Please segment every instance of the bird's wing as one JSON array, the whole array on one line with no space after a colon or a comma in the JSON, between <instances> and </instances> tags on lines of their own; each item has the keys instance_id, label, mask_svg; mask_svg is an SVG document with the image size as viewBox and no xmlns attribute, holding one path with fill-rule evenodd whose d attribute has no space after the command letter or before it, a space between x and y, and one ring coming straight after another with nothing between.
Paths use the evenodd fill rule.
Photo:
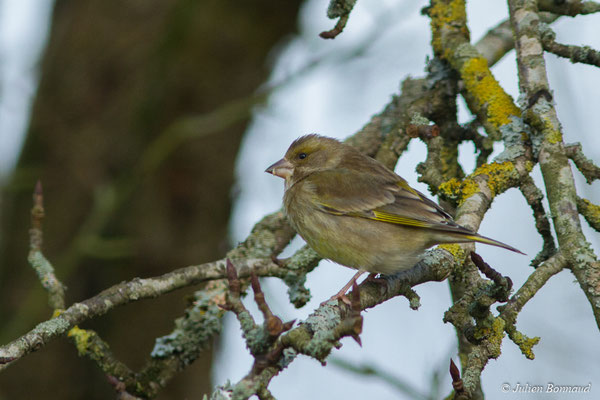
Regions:
<instances>
[{"instance_id":1,"label":"bird's wing","mask_svg":"<svg viewBox=\"0 0 600 400\"><path fill-rule=\"evenodd\" d=\"M405 180L394 174L381 175L366 173L345 169L335 169L320 172L307 177L307 184L311 187L315 202L322 211L337 215L346 215L406 226L422 227L458 233L473 234L472 231L456 224L452 219L440 206L409 186Z\"/></svg>"}]
</instances>

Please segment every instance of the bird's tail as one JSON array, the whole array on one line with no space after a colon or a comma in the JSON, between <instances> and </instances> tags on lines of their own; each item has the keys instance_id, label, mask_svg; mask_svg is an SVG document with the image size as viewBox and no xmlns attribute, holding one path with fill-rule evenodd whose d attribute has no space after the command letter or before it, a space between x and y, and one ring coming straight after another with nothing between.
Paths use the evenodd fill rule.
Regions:
<instances>
[{"instance_id":1,"label":"bird's tail","mask_svg":"<svg viewBox=\"0 0 600 400\"><path fill-rule=\"evenodd\" d=\"M464 234L465 241L473 241L482 243L499 247L521 254L526 255L526 254L515 248L509 245L493 239L477 234Z\"/></svg>"}]
</instances>

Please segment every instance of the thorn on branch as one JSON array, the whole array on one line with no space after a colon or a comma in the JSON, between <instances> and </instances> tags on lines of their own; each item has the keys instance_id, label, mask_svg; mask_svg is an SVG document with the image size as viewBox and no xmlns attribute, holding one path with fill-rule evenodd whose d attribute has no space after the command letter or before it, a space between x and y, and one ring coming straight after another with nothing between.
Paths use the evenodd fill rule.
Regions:
<instances>
[{"instance_id":1,"label":"thorn on branch","mask_svg":"<svg viewBox=\"0 0 600 400\"><path fill-rule=\"evenodd\" d=\"M451 358L450 361L450 365L449 370L452 380L452 385L455 392L454 399L458 400L459 399L464 399L468 398L466 393L464 387L463 381L460 375L460 372L458 368L455 364Z\"/></svg>"},{"instance_id":2,"label":"thorn on branch","mask_svg":"<svg viewBox=\"0 0 600 400\"><path fill-rule=\"evenodd\" d=\"M332 30L328 31L321 32L319 36L325 39L333 39L339 35L343 30L349 18L349 16L357 0L330 0L329 6L327 12L327 17L331 19L340 18Z\"/></svg>"},{"instance_id":3,"label":"thorn on branch","mask_svg":"<svg viewBox=\"0 0 600 400\"><path fill-rule=\"evenodd\" d=\"M334 28L328 31L324 31L319 34L320 37L324 39L334 39L340 34L341 34L346 25L349 18L349 14L346 15L342 16L341 16L336 24Z\"/></svg>"},{"instance_id":4,"label":"thorn on branch","mask_svg":"<svg viewBox=\"0 0 600 400\"><path fill-rule=\"evenodd\" d=\"M241 294L241 286L240 282L238 278L237 272L235 267L229 258L226 261L226 268L229 285L231 293L239 297Z\"/></svg>"},{"instance_id":5,"label":"thorn on branch","mask_svg":"<svg viewBox=\"0 0 600 400\"><path fill-rule=\"evenodd\" d=\"M240 323L247 346L255 359L250 376L258 376L265 368L270 367L281 368L276 364L281 358L285 347L278 339L281 334L291 329L295 322L294 320L283 323L281 319L274 315L267 303L258 278L253 269L250 273L250 282L254 295L254 299L264 318L264 322L261 327L255 323L254 319L240 300L242 284L237 274L236 269L231 260L227 258L226 263L227 275L230 289L226 297L226 304L222 308L235 313L237 318Z\"/></svg>"},{"instance_id":6,"label":"thorn on branch","mask_svg":"<svg viewBox=\"0 0 600 400\"><path fill-rule=\"evenodd\" d=\"M273 337L279 336L283 331L284 327L283 323L280 318L279 318L273 314L265 300L265 297L260 285L258 278L254 272L255 271L251 271L251 284L254 294L254 298L257 305L259 309L262 313L265 321L264 323L268 334Z\"/></svg>"}]
</instances>

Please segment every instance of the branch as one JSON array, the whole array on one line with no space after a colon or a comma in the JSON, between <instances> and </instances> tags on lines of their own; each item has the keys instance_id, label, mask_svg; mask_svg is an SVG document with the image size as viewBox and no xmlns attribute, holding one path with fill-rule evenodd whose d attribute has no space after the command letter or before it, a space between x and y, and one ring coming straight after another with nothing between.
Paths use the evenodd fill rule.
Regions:
<instances>
[{"instance_id":1,"label":"branch","mask_svg":"<svg viewBox=\"0 0 600 400\"><path fill-rule=\"evenodd\" d=\"M68 332L68 337L72 339L77 349L79 356L84 356L94 361L99 365L103 372L112 377L118 377L119 381L125 383L126 386L134 386L137 380L134 372L123 363L116 359L112 353L108 344L101 339L97 333L91 330L86 330L75 327Z\"/></svg>"},{"instance_id":2,"label":"branch","mask_svg":"<svg viewBox=\"0 0 600 400\"><path fill-rule=\"evenodd\" d=\"M118 284L85 301L74 304L55 317L39 324L32 330L14 341L0 348L0 357L9 357L16 360L42 347L55 338L62 335L78 324L106 313L115 307L144 299L155 298L163 294L185 287L197 284L208 280L221 279L225 278L225 260L218 261L182 268L154 278L136 278L131 281ZM281 276L287 272L273 262L269 259L254 259L244 260L238 264L241 276L248 277L252 268L261 276ZM0 370L6 368L7 364L0 366Z\"/></svg>"},{"instance_id":3,"label":"branch","mask_svg":"<svg viewBox=\"0 0 600 400\"><path fill-rule=\"evenodd\" d=\"M582 147L580 143L571 144L565 145L565 150L567 157L573 161L578 169L583 175L585 177L588 184L592 184L594 180L600 179L600 167L596 166L592 160L588 158L583 154Z\"/></svg>"},{"instance_id":4,"label":"branch","mask_svg":"<svg viewBox=\"0 0 600 400\"><path fill-rule=\"evenodd\" d=\"M381 282L364 282L352 289L352 306L329 303L322 305L296 327L278 338L267 353L271 355L267 361L266 367L257 369L258 358L249 374L235 385L216 387L215 393L229 392L233 398L245 399L254 394L261 388L266 386L271 379L294 360L298 353L317 359L323 363L332 350L340 347L339 339L349 335L357 340L362 322L360 311L373 307L389 299L400 295L412 297L412 287L421 283L446 279L454 265L454 260L451 254L441 249L436 249L428 253L424 260L412 269L393 276L383 278ZM253 325L247 323L247 318L243 317L245 326L244 330ZM245 312L240 308L239 313Z\"/></svg>"},{"instance_id":5,"label":"branch","mask_svg":"<svg viewBox=\"0 0 600 400\"><path fill-rule=\"evenodd\" d=\"M571 0L564 0L560 1L552 0L538 0L538 6L540 11L546 11L562 15L575 17L573 16L590 14L600 12L600 4L593 1Z\"/></svg>"},{"instance_id":6,"label":"branch","mask_svg":"<svg viewBox=\"0 0 600 400\"><path fill-rule=\"evenodd\" d=\"M35 271L42 285L48 293L48 303L52 309L56 310L65 308L65 287L58 279L55 274L54 268L50 262L46 259L42 252L43 235L42 224L44 216L43 195L42 185L39 180L36 184L33 196L33 206L31 212L30 247L30 251L27 259Z\"/></svg>"},{"instance_id":7,"label":"branch","mask_svg":"<svg viewBox=\"0 0 600 400\"><path fill-rule=\"evenodd\" d=\"M582 215L591 227L600 233L600 206L593 204L589 200L578 197L577 200L577 208L578 212Z\"/></svg>"},{"instance_id":8,"label":"branch","mask_svg":"<svg viewBox=\"0 0 600 400\"><path fill-rule=\"evenodd\" d=\"M466 10L464 6L464 1L434 0L426 11L431 18L432 44L435 55L448 62L453 69L458 72L464 84L464 90L463 95L471 111L476 114L491 139L498 140L502 137L500 127L511 123L512 118L519 118L521 113L511 98L499 84L489 69L488 59L484 58L470 42L468 28L466 24Z\"/></svg>"},{"instance_id":9,"label":"branch","mask_svg":"<svg viewBox=\"0 0 600 400\"><path fill-rule=\"evenodd\" d=\"M333 39L339 35L343 30L349 18L351 12L355 5L356 0L330 0L329 6L327 12L327 16L331 19L339 18L338 22L334 28L328 31L321 32L319 36L324 39Z\"/></svg>"},{"instance_id":10,"label":"branch","mask_svg":"<svg viewBox=\"0 0 600 400\"><path fill-rule=\"evenodd\" d=\"M358 379L365 377L375 378L380 380L404 395L410 399L425 400L432 398L424 393L423 393L408 380L397 377L373 363L362 363L358 365L346 360L331 357L327 362L345 371L358 375Z\"/></svg>"},{"instance_id":11,"label":"branch","mask_svg":"<svg viewBox=\"0 0 600 400\"><path fill-rule=\"evenodd\" d=\"M541 39L544 50L545 50L558 56L569 59L572 63L583 63L600 67L600 52L588 46L567 45L559 43L555 41L555 33L549 27L545 26L542 31Z\"/></svg>"},{"instance_id":12,"label":"branch","mask_svg":"<svg viewBox=\"0 0 600 400\"><path fill-rule=\"evenodd\" d=\"M591 305L598 326L600 329L600 263L582 232L577 209L577 195L573 175L568 161L562 136L561 127L556 111L551 102L550 88L548 82L539 27L540 22L537 11L537 3L533 0L509 0L509 11L515 35L520 91L529 101L525 118L534 130L532 140L539 143L539 162L546 189L554 226L560 250L567 259L577 280Z\"/></svg>"},{"instance_id":13,"label":"branch","mask_svg":"<svg viewBox=\"0 0 600 400\"><path fill-rule=\"evenodd\" d=\"M536 344L538 340L528 338L524 335L517 331L515 325L518 314L529 300L543 287L550 278L564 269L567 265L567 260L560 252L553 256L544 262L530 275L526 281L509 300L507 304L498 307L499 315L506 323L505 330L513 342L518 345L524 355L529 359L533 359L532 346Z\"/></svg>"},{"instance_id":14,"label":"branch","mask_svg":"<svg viewBox=\"0 0 600 400\"><path fill-rule=\"evenodd\" d=\"M535 225L538 232L541 236L543 240L543 245L542 249L531 262L531 266L538 266L538 265L556 253L556 246L552 235L550 223L548 216L542 202L544 196L541 190L537 187L529 174L521 176L521 183L519 188L532 210L535 221Z\"/></svg>"}]
</instances>

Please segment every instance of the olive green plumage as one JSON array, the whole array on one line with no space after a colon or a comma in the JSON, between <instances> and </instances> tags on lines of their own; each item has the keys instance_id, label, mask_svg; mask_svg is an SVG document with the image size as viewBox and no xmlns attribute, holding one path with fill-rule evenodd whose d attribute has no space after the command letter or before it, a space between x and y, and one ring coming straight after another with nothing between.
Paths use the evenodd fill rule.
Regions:
<instances>
[{"instance_id":1,"label":"olive green plumage","mask_svg":"<svg viewBox=\"0 0 600 400\"><path fill-rule=\"evenodd\" d=\"M503 243L482 236L455 223L452 219L440 206L409 186L405 180L377 161L361 153L354 148L335 139L313 134L300 137L291 144L283 159L269 167L266 171L285 179L284 207L291 224L296 230L319 255L351 268L374 273L390 274L411 268L427 248L442 243L478 242L496 246L520 253L517 249Z\"/></svg>"}]
</instances>

